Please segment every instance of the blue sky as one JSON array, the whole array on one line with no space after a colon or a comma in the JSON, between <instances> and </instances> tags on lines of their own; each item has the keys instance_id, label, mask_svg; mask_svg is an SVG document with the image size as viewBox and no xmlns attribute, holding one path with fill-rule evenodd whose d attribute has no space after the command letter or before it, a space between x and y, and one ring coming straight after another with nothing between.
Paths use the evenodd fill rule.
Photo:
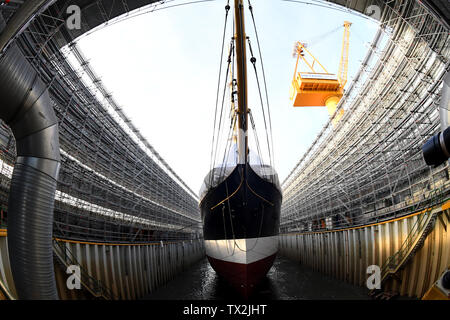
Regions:
<instances>
[{"instance_id":1,"label":"blue sky","mask_svg":"<svg viewBox=\"0 0 450 320\"><path fill-rule=\"evenodd\" d=\"M198 191L209 168L216 92L224 17L226 1L218 1L182 6L153 12L128 19L101 29L79 40L80 47L103 82L136 126L176 172L194 191ZM292 52L295 41L307 41L336 28L346 20L352 22L350 41L349 85L367 51L366 43L371 42L378 26L373 22L355 15L316 6L273 0L252 0L265 69L271 110L276 168L282 182L301 156L305 152L328 119L327 108L294 108L289 98L289 90L295 64ZM318 60L332 73L337 73L341 51L343 28L309 47ZM260 141L264 139L258 96L254 85L249 88L249 104L254 110ZM256 51L256 42L250 17L246 16L247 33ZM228 19L230 27L233 19ZM253 79L249 69L250 81ZM231 40L227 37L226 44Z\"/></svg>"}]
</instances>

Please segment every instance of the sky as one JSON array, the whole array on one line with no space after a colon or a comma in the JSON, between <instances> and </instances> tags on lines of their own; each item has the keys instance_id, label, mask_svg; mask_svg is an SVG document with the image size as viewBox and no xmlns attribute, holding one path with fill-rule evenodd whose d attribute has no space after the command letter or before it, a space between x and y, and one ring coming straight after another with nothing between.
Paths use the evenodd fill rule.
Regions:
<instances>
[{"instance_id":1,"label":"sky","mask_svg":"<svg viewBox=\"0 0 450 320\"><path fill-rule=\"evenodd\" d=\"M79 39L78 44L107 89L112 93L116 101L149 142L194 192L198 192L209 169L217 86L226 0L217 0L210 2L174 7L141 15L107 26ZM349 73L347 87L358 70L378 27L375 22L352 14L311 5L275 0L253 0L252 4L258 31L267 83L273 132L275 167L282 182L308 148L328 120L327 108L294 108L288 96L296 61L292 56L295 41L305 41L311 43L308 48L330 73L337 73L341 52L343 27L326 37L322 36L335 29L347 20L353 23L350 30ZM260 142L265 141L264 130L253 71L249 69L249 106L253 111ZM256 52L256 39L246 5L246 31ZM231 38L231 29L228 28L225 51ZM231 10L228 26L232 25Z\"/></svg>"}]
</instances>

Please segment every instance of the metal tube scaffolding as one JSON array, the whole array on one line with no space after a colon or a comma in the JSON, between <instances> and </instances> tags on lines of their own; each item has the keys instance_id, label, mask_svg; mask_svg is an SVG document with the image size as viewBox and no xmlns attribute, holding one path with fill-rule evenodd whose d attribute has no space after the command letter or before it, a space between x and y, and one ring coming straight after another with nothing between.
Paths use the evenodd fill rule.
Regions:
<instances>
[{"instance_id":1,"label":"metal tube scaffolding","mask_svg":"<svg viewBox=\"0 0 450 320\"><path fill-rule=\"evenodd\" d=\"M448 196L449 186L448 164L430 170L422 159L421 147L425 141L440 129L439 112L438 108L443 77L449 68L449 33L445 26L416 1L386 1L381 15L380 28L358 74L337 107L345 109L345 115L334 129L331 118L283 184L284 198L282 209L281 232L311 231L361 225L404 214L427 204L428 195L438 188L442 188L443 196ZM387 43L381 48L383 37Z\"/></svg>"},{"instance_id":2,"label":"metal tube scaffolding","mask_svg":"<svg viewBox=\"0 0 450 320\"><path fill-rule=\"evenodd\" d=\"M404 214L425 204L430 193L441 187L445 196L448 192L448 165L428 169L423 161L420 146L440 129L439 107L443 77L449 69L449 29L419 1L327 1L362 14L371 6L380 7L380 28L358 72L338 106L335 115L343 107L346 113L336 127L329 121L283 184L284 194L281 222L281 232L354 226ZM64 27L65 9L69 2L58 1L35 19L15 41L46 83L59 121L62 163L56 198L55 230L75 238L97 238L123 240L154 239L162 237L198 237L200 222L196 197L132 125L75 44L73 39L143 5L137 0L124 0L113 3L72 1L82 7L82 31L71 31ZM6 198L14 150L9 129L2 126L0 141L2 148L2 199ZM0 9L9 17L15 9ZM148 1L155 6L158 1Z\"/></svg>"},{"instance_id":3,"label":"metal tube scaffolding","mask_svg":"<svg viewBox=\"0 0 450 320\"><path fill-rule=\"evenodd\" d=\"M74 239L126 242L197 238L201 236L200 219L196 195L176 174L133 125L105 88L74 42L67 46L61 46L61 36L69 37L64 31L63 11L56 12L53 7L36 17L14 41L42 79L50 95L60 129L61 167L56 193L54 231L56 236ZM3 122L0 130L1 162L1 198L5 217L8 211L6 200L8 195L15 148L9 128Z\"/></svg>"}]
</instances>

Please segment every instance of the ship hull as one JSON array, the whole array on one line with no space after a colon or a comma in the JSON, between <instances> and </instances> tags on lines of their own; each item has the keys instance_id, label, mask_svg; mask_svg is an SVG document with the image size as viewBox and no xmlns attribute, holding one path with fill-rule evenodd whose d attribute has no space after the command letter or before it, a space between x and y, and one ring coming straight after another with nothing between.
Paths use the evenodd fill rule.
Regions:
<instances>
[{"instance_id":1,"label":"ship hull","mask_svg":"<svg viewBox=\"0 0 450 320\"><path fill-rule=\"evenodd\" d=\"M257 285L264 277L271 267L278 251L278 236L281 201L282 197L280 192L276 186L260 177L248 166L238 165L228 177L216 187L210 190L202 200L200 206L202 215L206 254L209 261L214 270L240 292L243 297L249 297Z\"/></svg>"}]
</instances>

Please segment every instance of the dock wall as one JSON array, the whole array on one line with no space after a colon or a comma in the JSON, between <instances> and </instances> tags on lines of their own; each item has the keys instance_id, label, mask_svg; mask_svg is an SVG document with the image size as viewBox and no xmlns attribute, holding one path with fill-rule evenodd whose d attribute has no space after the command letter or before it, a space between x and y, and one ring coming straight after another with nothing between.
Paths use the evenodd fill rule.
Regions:
<instances>
[{"instance_id":1,"label":"dock wall","mask_svg":"<svg viewBox=\"0 0 450 320\"><path fill-rule=\"evenodd\" d=\"M381 267L386 263L387 259L399 251L422 213L416 213L408 216L370 225L340 230L329 230L321 232L292 233L279 235L279 254L309 266L315 270L358 286L366 286L367 280L372 273L366 272L369 265L377 265ZM384 291L394 291L403 296L421 298L450 264L450 240L448 232L449 211L446 205L435 209L436 217L431 230L427 235L422 245L402 268L396 273L394 277L390 277L382 287Z\"/></svg>"},{"instance_id":2,"label":"dock wall","mask_svg":"<svg viewBox=\"0 0 450 320\"><path fill-rule=\"evenodd\" d=\"M106 298L118 300L129 300L142 298L169 281L192 264L204 257L203 239L167 242L160 242L141 244L112 244L85 242L57 239L59 248L67 248L58 251L63 259L54 254L56 280L60 299L66 300L79 299L105 298L104 291L98 289L99 284L109 292ZM0 281L13 297L17 298L9 264L6 231L0 231ZM92 288L86 289L85 285L81 285L81 289L68 289L66 281L71 274L66 273L68 265L79 265L82 270L81 275L82 283Z\"/></svg>"}]
</instances>

